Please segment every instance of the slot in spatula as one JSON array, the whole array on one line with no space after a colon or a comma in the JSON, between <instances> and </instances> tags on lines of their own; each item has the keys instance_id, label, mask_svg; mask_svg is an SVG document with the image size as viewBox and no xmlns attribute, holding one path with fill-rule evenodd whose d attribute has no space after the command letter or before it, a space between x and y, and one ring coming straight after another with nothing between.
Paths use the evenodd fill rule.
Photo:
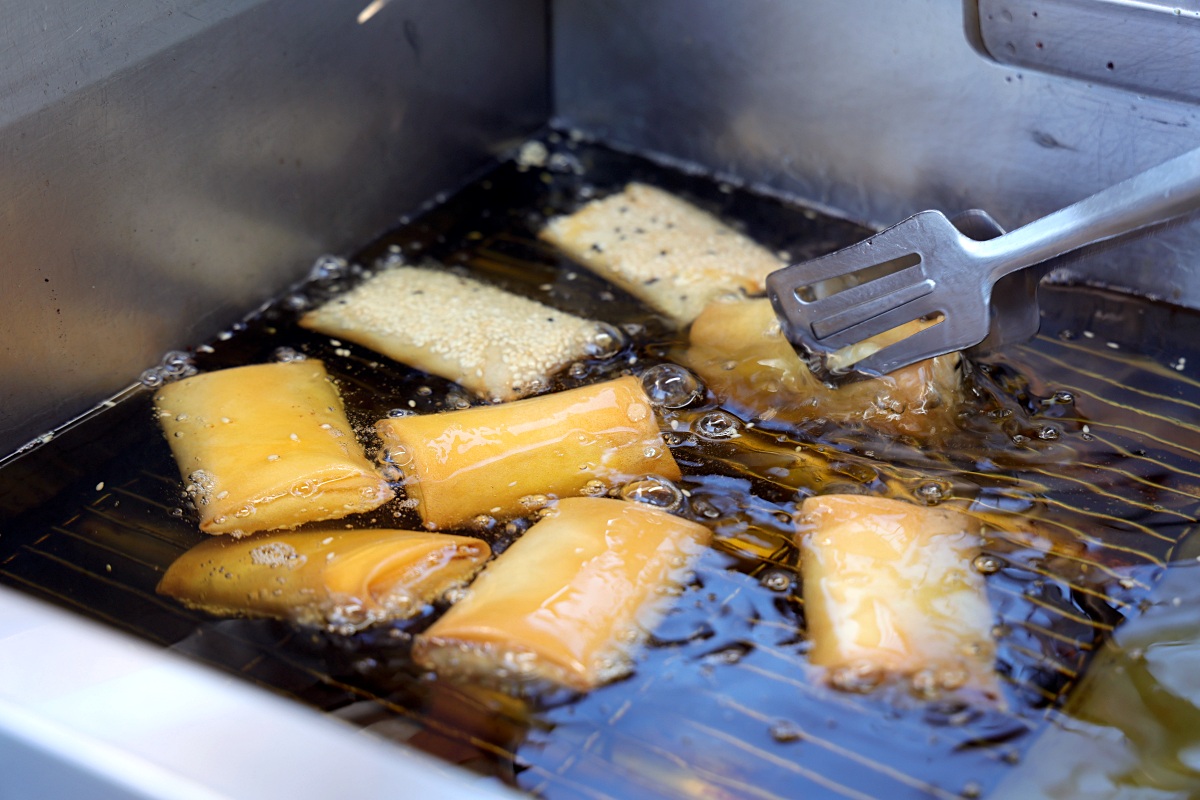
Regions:
<instances>
[{"instance_id":1,"label":"slot in spatula","mask_svg":"<svg viewBox=\"0 0 1200 800\"><path fill-rule=\"evenodd\" d=\"M1166 162L1023 227L991 239L978 240L962 233L945 215L936 211L923 211L853 246L773 272L766 281L769 296L789 341L823 378L838 377L828 366L828 355L916 321L927 323L917 331L866 356L848 368L861 375L881 375L923 359L971 347L984 340L993 324L989 312L994 284L1006 275L1047 260L1175 218L1200 206L1200 149ZM1013 303L996 305L993 314L1011 313Z\"/></svg>"}]
</instances>

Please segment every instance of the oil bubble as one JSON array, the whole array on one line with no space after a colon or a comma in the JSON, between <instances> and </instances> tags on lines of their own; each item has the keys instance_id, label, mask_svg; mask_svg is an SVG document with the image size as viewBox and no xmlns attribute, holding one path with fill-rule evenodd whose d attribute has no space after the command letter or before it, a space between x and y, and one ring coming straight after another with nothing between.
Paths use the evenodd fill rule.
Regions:
<instances>
[{"instance_id":1,"label":"oil bubble","mask_svg":"<svg viewBox=\"0 0 1200 800\"><path fill-rule=\"evenodd\" d=\"M642 503L671 512L677 511L682 507L684 499L682 491L669 480L658 476L648 476L644 478L628 483L621 488L619 495L624 500Z\"/></svg>"},{"instance_id":2,"label":"oil bubble","mask_svg":"<svg viewBox=\"0 0 1200 800\"><path fill-rule=\"evenodd\" d=\"M395 444L388 449L387 454L387 458L390 463L399 467L404 467L411 463L413 459L413 451L405 445Z\"/></svg>"},{"instance_id":3,"label":"oil bubble","mask_svg":"<svg viewBox=\"0 0 1200 800\"><path fill-rule=\"evenodd\" d=\"M596 332L588 343L587 352L589 356L600 359L605 359L613 357L621 351L625 344L626 339L621 330L612 325L605 323L598 323Z\"/></svg>"},{"instance_id":4,"label":"oil bubble","mask_svg":"<svg viewBox=\"0 0 1200 800\"><path fill-rule=\"evenodd\" d=\"M184 351L169 351L164 356L161 363L161 368L165 376L170 379L190 376L197 372L190 356Z\"/></svg>"},{"instance_id":5,"label":"oil bubble","mask_svg":"<svg viewBox=\"0 0 1200 800\"><path fill-rule=\"evenodd\" d=\"M987 554L980 554L973 559L972 564L973 568L978 572L982 574L993 574L998 572L1006 566L1004 560L995 555Z\"/></svg>"},{"instance_id":6,"label":"oil bubble","mask_svg":"<svg viewBox=\"0 0 1200 800\"><path fill-rule=\"evenodd\" d=\"M763 572L759 579L761 584L770 590L783 593L791 589L793 582L792 576L788 571L781 569L771 569Z\"/></svg>"},{"instance_id":7,"label":"oil bubble","mask_svg":"<svg viewBox=\"0 0 1200 800\"><path fill-rule=\"evenodd\" d=\"M580 175L584 173L584 168L578 157L568 153L554 153L550 157L547 163L547 167L551 172L566 173Z\"/></svg>"},{"instance_id":8,"label":"oil bubble","mask_svg":"<svg viewBox=\"0 0 1200 800\"><path fill-rule=\"evenodd\" d=\"M769 729L769 734L776 742L785 743L798 741L803 738L803 732L797 724L789 720L779 720L772 724Z\"/></svg>"},{"instance_id":9,"label":"oil bubble","mask_svg":"<svg viewBox=\"0 0 1200 800\"><path fill-rule=\"evenodd\" d=\"M306 356L290 347L279 347L273 352L273 357L276 362L283 363L288 363L306 360Z\"/></svg>"},{"instance_id":10,"label":"oil bubble","mask_svg":"<svg viewBox=\"0 0 1200 800\"><path fill-rule=\"evenodd\" d=\"M645 371L641 377L642 386L653 405L664 408L673 409L685 407L702 396L702 386L697 377L688 370L675 364L659 364Z\"/></svg>"},{"instance_id":11,"label":"oil bubble","mask_svg":"<svg viewBox=\"0 0 1200 800\"><path fill-rule=\"evenodd\" d=\"M551 501L550 497L544 494L531 494L519 498L518 503L528 511L533 511L547 506Z\"/></svg>"},{"instance_id":12,"label":"oil bubble","mask_svg":"<svg viewBox=\"0 0 1200 800\"><path fill-rule=\"evenodd\" d=\"M594 497L603 496L607 491L607 485L601 481L593 479L588 481L582 488L580 493L585 496L590 496Z\"/></svg>"},{"instance_id":13,"label":"oil bubble","mask_svg":"<svg viewBox=\"0 0 1200 800\"><path fill-rule=\"evenodd\" d=\"M696 424L697 433L706 438L716 440L733 438L739 435L740 420L725 411L713 411L700 418Z\"/></svg>"},{"instance_id":14,"label":"oil bubble","mask_svg":"<svg viewBox=\"0 0 1200 800\"><path fill-rule=\"evenodd\" d=\"M325 254L317 258L310 270L308 280L319 282L335 280L347 273L349 264L345 259L334 255Z\"/></svg>"},{"instance_id":15,"label":"oil bubble","mask_svg":"<svg viewBox=\"0 0 1200 800\"><path fill-rule=\"evenodd\" d=\"M943 501L950 493L948 487L938 482L929 481L918 486L914 493L917 498L925 504L931 506L936 505Z\"/></svg>"},{"instance_id":16,"label":"oil bubble","mask_svg":"<svg viewBox=\"0 0 1200 800\"><path fill-rule=\"evenodd\" d=\"M160 369L156 367L152 367L142 372L139 378L139 382L147 388L154 389L158 388L166 383L166 378Z\"/></svg>"},{"instance_id":17,"label":"oil bubble","mask_svg":"<svg viewBox=\"0 0 1200 800\"><path fill-rule=\"evenodd\" d=\"M883 671L877 666L868 662L855 662L831 670L828 679L831 686L841 691L863 694L872 691L883 681Z\"/></svg>"}]
</instances>

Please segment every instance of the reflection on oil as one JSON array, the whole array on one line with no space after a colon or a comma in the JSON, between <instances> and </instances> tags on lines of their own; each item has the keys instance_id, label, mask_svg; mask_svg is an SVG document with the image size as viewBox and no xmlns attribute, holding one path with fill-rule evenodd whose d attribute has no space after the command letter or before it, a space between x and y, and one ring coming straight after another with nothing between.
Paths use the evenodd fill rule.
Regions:
<instances>
[{"instance_id":1,"label":"reflection on oil","mask_svg":"<svg viewBox=\"0 0 1200 800\"><path fill-rule=\"evenodd\" d=\"M1004 799L1089 797L1101 800L1182 800L1200 795L1200 616L1195 612L1200 600L1200 562L1190 561L1172 564L1159 586L1160 601L1149 605L1143 616L1127 622L1100 651L1083 681L1072 694L1065 712L1034 746L1024 768L999 787L993 797Z\"/></svg>"}]
</instances>

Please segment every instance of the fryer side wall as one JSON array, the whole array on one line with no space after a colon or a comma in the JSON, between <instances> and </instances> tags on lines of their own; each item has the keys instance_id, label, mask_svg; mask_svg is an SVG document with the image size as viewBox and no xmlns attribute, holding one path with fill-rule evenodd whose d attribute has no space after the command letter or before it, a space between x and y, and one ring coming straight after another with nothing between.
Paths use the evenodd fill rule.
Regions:
<instances>
[{"instance_id":1,"label":"fryer side wall","mask_svg":"<svg viewBox=\"0 0 1200 800\"><path fill-rule=\"evenodd\" d=\"M1010 230L1199 145L1200 107L1001 65L982 55L973 42L973 3L944 0L812 0L808 2L693 0L555 0L552 37L556 122L614 144L676 160L839 211L859 221L884 227L928 207L953 212L979 206ZM1066 265L1060 276L1127 290L1195 308L1200 306L1200 282L1194 262L1200 253L1200 225L1193 220L1146 240L1129 243ZM1178 81L1196 81L1195 71L1179 68ZM1177 48L1183 42L1145 42L1145 47Z\"/></svg>"},{"instance_id":2,"label":"fryer side wall","mask_svg":"<svg viewBox=\"0 0 1200 800\"><path fill-rule=\"evenodd\" d=\"M454 189L493 157L545 123L549 110L545 0L393 0L383 3L312 0L179 0L98 6L74 0L9 5L0 33L6 68L0 72L0 257L5 279L5 314L0 315L0 454L5 454L129 384L167 351L208 339L299 278L322 253L346 255L439 192Z\"/></svg>"}]
</instances>

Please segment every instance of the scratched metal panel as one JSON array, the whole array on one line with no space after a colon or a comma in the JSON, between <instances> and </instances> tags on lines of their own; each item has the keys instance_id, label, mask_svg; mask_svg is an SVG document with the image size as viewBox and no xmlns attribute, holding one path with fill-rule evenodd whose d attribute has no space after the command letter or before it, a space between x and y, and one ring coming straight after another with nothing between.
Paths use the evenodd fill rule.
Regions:
<instances>
[{"instance_id":1,"label":"scratched metal panel","mask_svg":"<svg viewBox=\"0 0 1200 800\"><path fill-rule=\"evenodd\" d=\"M996 63L984 54L974 2L943 0L814 0L802 3L750 0L734 4L713 0L556 0L553 19L555 111L561 123L613 143L675 159L828 207L873 225L886 225L927 207L955 211L981 206L1011 229L1199 145L1200 109L1196 105ZM1118 247L1067 268L1071 276L1200 308L1200 226L1193 221L1148 240ZM1181 84L1197 81L1196 72L1178 64L1173 78ZM1175 39L1144 44L1179 53Z\"/></svg>"},{"instance_id":2,"label":"scratched metal panel","mask_svg":"<svg viewBox=\"0 0 1200 800\"><path fill-rule=\"evenodd\" d=\"M1200 102L1200 5L1193 0L1181 3L1149 2L1145 0L978 0L980 37L988 54L999 62L1191 102Z\"/></svg>"},{"instance_id":3,"label":"scratched metal panel","mask_svg":"<svg viewBox=\"0 0 1200 800\"><path fill-rule=\"evenodd\" d=\"M0 39L0 262L5 272L5 313L0 316L0 455L126 386L170 349L203 341L297 279L322 252L345 253L391 226L399 216L441 191L454 188L501 150L544 122L547 112L544 1L404 0L369 5L365 0L183 0L99 5L73 0L5 5Z\"/></svg>"}]
</instances>

